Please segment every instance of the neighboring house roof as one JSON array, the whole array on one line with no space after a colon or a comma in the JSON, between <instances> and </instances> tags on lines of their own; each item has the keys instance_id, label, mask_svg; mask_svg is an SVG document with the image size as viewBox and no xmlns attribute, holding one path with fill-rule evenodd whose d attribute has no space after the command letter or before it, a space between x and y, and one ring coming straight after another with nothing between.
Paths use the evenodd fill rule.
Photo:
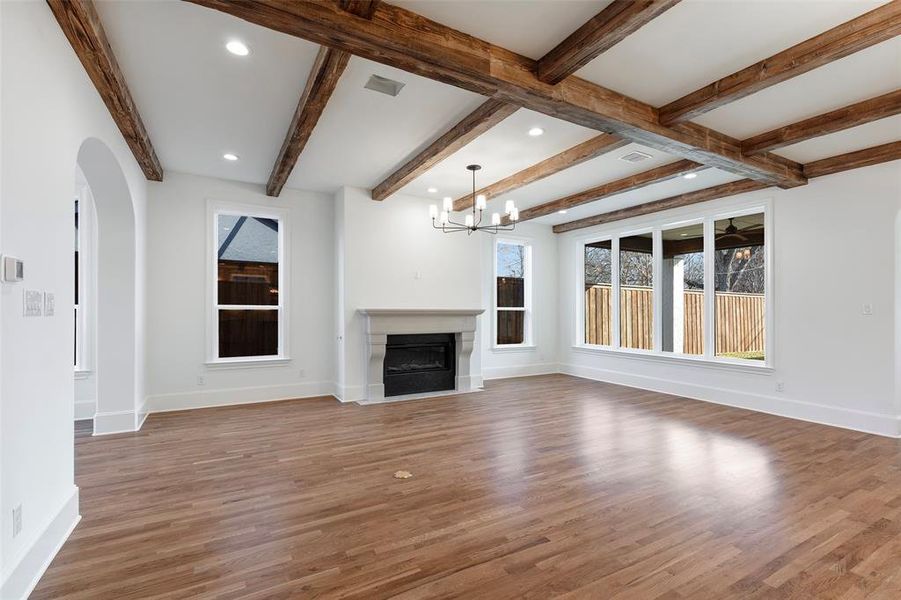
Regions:
<instances>
[{"instance_id":1,"label":"neighboring house roof","mask_svg":"<svg viewBox=\"0 0 901 600\"><path fill-rule=\"evenodd\" d=\"M220 215L218 219L218 237L220 245L218 251L218 258L225 260L248 262L278 263L278 221L271 219L230 215Z\"/></svg>"}]
</instances>

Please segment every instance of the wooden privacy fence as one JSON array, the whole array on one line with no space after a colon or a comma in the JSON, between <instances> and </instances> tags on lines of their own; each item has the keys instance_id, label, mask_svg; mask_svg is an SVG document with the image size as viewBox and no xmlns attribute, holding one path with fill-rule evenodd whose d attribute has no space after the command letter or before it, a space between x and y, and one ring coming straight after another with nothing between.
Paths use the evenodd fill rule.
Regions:
<instances>
[{"instance_id":1,"label":"wooden privacy fence","mask_svg":"<svg viewBox=\"0 0 901 600\"><path fill-rule=\"evenodd\" d=\"M717 292L716 297L716 355L746 352L764 352L765 301L763 294L745 294ZM620 289L621 347L641 349L653 349L653 296L651 288L624 286ZM610 286L596 285L585 288L585 340L587 344L611 345L612 335L612 291ZM687 354L703 354L704 303L702 291L685 291L684 296L683 352Z\"/></svg>"}]
</instances>

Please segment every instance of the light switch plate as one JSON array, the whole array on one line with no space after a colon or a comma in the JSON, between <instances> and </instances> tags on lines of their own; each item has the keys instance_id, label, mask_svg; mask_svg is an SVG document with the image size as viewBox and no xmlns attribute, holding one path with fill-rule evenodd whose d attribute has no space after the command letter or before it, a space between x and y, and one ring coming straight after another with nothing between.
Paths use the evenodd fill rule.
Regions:
<instances>
[{"instance_id":1,"label":"light switch plate","mask_svg":"<svg viewBox=\"0 0 901 600\"><path fill-rule=\"evenodd\" d=\"M24 298L24 317L38 317L42 315L43 297L43 292L36 290L24 290L23 294Z\"/></svg>"},{"instance_id":2,"label":"light switch plate","mask_svg":"<svg viewBox=\"0 0 901 600\"><path fill-rule=\"evenodd\" d=\"M54 293L48 292L44 292L44 316L54 316L55 312L55 297Z\"/></svg>"}]
</instances>

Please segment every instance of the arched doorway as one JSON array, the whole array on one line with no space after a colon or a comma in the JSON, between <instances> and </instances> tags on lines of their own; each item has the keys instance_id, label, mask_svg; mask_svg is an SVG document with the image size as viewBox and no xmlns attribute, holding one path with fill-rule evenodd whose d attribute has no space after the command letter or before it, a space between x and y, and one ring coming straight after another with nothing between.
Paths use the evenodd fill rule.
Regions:
<instances>
[{"instance_id":1,"label":"arched doorway","mask_svg":"<svg viewBox=\"0 0 901 600\"><path fill-rule=\"evenodd\" d=\"M92 284L94 338L93 374L96 379L96 412L94 418L94 435L136 430L140 423L137 407L142 404L137 396L137 303L135 211L126 180L118 161L108 147L98 139L90 138L83 142L77 156L77 164L89 186L96 216L95 278Z\"/></svg>"}]
</instances>

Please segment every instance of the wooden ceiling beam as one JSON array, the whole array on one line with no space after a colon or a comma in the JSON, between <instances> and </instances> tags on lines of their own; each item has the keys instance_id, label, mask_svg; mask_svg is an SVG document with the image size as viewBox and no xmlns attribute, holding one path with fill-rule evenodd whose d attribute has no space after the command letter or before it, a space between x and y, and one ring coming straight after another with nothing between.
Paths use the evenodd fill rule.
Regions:
<instances>
[{"instance_id":1,"label":"wooden ceiling beam","mask_svg":"<svg viewBox=\"0 0 901 600\"><path fill-rule=\"evenodd\" d=\"M805 164L804 171L808 178L813 178L901 159L901 141L897 141L878 146L831 157Z\"/></svg>"},{"instance_id":2,"label":"wooden ceiling beam","mask_svg":"<svg viewBox=\"0 0 901 600\"><path fill-rule=\"evenodd\" d=\"M339 0L339 6L346 11L367 19L371 18L381 0Z\"/></svg>"},{"instance_id":3,"label":"wooden ceiling beam","mask_svg":"<svg viewBox=\"0 0 901 600\"><path fill-rule=\"evenodd\" d=\"M163 181L163 170L124 77L114 55L94 4L91 0L47 0L48 5L108 110L147 179L154 181Z\"/></svg>"},{"instance_id":4,"label":"wooden ceiling beam","mask_svg":"<svg viewBox=\"0 0 901 600\"><path fill-rule=\"evenodd\" d=\"M553 232L562 233L627 219L726 197L759 190L771 187L766 184L747 179L741 180L686 193L659 200L560 224L553 226Z\"/></svg>"},{"instance_id":5,"label":"wooden ceiling beam","mask_svg":"<svg viewBox=\"0 0 901 600\"><path fill-rule=\"evenodd\" d=\"M417 154L375 187L372 191L372 200L382 201L490 129L517 110L518 106L495 99L489 99Z\"/></svg>"},{"instance_id":6,"label":"wooden ceiling beam","mask_svg":"<svg viewBox=\"0 0 901 600\"><path fill-rule=\"evenodd\" d=\"M742 150L747 156L766 151L770 151L817 137L840 131L901 113L901 89L889 93L816 116L748 138L742 142Z\"/></svg>"},{"instance_id":7,"label":"wooden ceiling beam","mask_svg":"<svg viewBox=\"0 0 901 600\"><path fill-rule=\"evenodd\" d=\"M275 197L279 196L316 126L350 59L351 54L322 46L317 55L275 163L269 177L266 188L267 195Z\"/></svg>"},{"instance_id":8,"label":"wooden ceiling beam","mask_svg":"<svg viewBox=\"0 0 901 600\"><path fill-rule=\"evenodd\" d=\"M576 71L679 2L679 0L615 0L580 27L538 61L538 79L549 84L556 84Z\"/></svg>"},{"instance_id":9,"label":"wooden ceiling beam","mask_svg":"<svg viewBox=\"0 0 901 600\"><path fill-rule=\"evenodd\" d=\"M623 178L565 197L529 208L520 211L520 222L541 217L618 194L639 189L657 183L702 170L706 166L687 160L682 160L665 165ZM505 223L510 221L505 218Z\"/></svg>"},{"instance_id":10,"label":"wooden ceiling beam","mask_svg":"<svg viewBox=\"0 0 901 600\"><path fill-rule=\"evenodd\" d=\"M561 233L608 223L707 201L763 189L769 186L760 182L744 179L623 209L609 212L553 226L554 233ZM809 178L813 178L901 159L901 141L890 143L817 161L804 165L805 173Z\"/></svg>"},{"instance_id":11,"label":"wooden ceiling beam","mask_svg":"<svg viewBox=\"0 0 901 600\"><path fill-rule=\"evenodd\" d=\"M275 197L279 196L325 109L349 61L351 55L346 52L321 46L307 80L286 135L277 157L266 186L267 195ZM380 0L340 0L340 9L364 18L370 18L377 7Z\"/></svg>"},{"instance_id":12,"label":"wooden ceiling beam","mask_svg":"<svg viewBox=\"0 0 901 600\"><path fill-rule=\"evenodd\" d=\"M285 2L281 0L257 0L253 2L235 2L228 0L187 0L194 3L224 12L253 23L305 39L422 76L603 132L616 134L624 138L683 158L784 187L806 184L799 164L767 154L747 158L742 154L739 140L694 124L667 127L659 123L657 108L571 75L553 87L537 79L537 61L450 28L398 7L383 3L377 6L371 20L349 15L333 0L310 2Z\"/></svg>"},{"instance_id":13,"label":"wooden ceiling beam","mask_svg":"<svg viewBox=\"0 0 901 600\"><path fill-rule=\"evenodd\" d=\"M893 0L854 19L696 90L660 108L659 114L661 123L668 125L686 121L719 107L889 39L901 34L901 0Z\"/></svg>"},{"instance_id":14,"label":"wooden ceiling beam","mask_svg":"<svg viewBox=\"0 0 901 600\"><path fill-rule=\"evenodd\" d=\"M601 134L492 184L476 191L476 195L483 194L489 199L511 192L519 188L617 149L629 144L629 141L610 134ZM454 211L462 211L471 208L473 200L472 194L468 194L454 201Z\"/></svg>"}]
</instances>

